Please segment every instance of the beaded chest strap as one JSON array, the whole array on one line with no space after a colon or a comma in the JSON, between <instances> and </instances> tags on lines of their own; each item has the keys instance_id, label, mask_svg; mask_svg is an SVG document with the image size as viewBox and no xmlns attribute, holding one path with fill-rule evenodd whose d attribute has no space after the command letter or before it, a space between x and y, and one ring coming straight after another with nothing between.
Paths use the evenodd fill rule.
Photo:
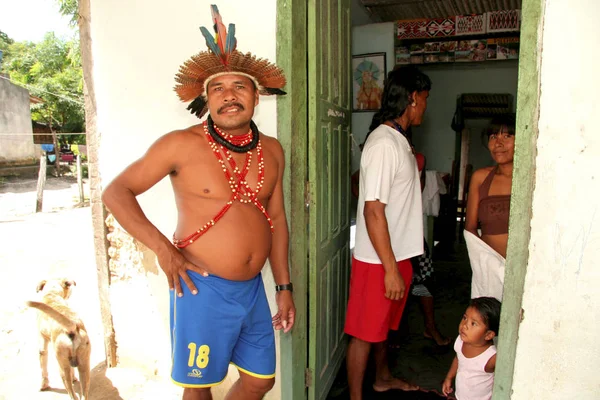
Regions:
<instances>
[{"instance_id":1,"label":"beaded chest strap","mask_svg":"<svg viewBox=\"0 0 600 400\"><path fill-rule=\"evenodd\" d=\"M203 125L205 135L212 150L223 171L231 190L231 197L217 215L196 231L187 237L180 239L173 237L173 242L177 248L182 248L187 247L204 234L222 218L231 207L236 200L243 204L252 203L265 215L270 227L272 233L274 229L271 219L263 205L258 201L258 195L264 183L264 159L260 139L258 142L256 149L258 164L258 180L256 190L252 189L246 179L246 177L250 169L252 158L252 151L246 152L244 167L240 170L228 149L216 142L209 132L207 121ZM234 144L246 144L252 140L251 136L245 135L241 138L224 134L216 128L217 132L225 140L238 142Z\"/></svg>"}]
</instances>

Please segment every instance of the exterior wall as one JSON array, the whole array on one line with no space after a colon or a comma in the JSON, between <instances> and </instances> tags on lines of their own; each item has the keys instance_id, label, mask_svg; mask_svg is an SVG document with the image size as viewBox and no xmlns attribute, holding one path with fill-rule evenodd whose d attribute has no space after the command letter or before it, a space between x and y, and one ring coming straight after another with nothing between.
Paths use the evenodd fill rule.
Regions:
<instances>
[{"instance_id":1,"label":"exterior wall","mask_svg":"<svg viewBox=\"0 0 600 400\"><path fill-rule=\"evenodd\" d=\"M143 154L150 144L167 132L196 124L198 120L185 109L187 105L180 102L173 90L175 84L174 77L180 65L193 54L206 50L205 40L198 28L204 25L212 31L210 8L211 1L199 0L183 0L171 3L157 0L143 2L128 0L91 1L91 31L93 60L93 74L96 96L97 128L100 136L99 155L99 166L104 186L125 167ZM115 318L115 328L121 362L140 363L157 366L158 374L168 376L170 368L170 350L168 328L168 315L169 293L165 276L156 266L152 254L145 252L142 259L145 270L145 279L137 279L136 286L141 286L144 307L141 311L147 331L156 337L156 347L150 351L127 351L136 347L135 338L129 338ZM218 4L225 24L235 23L239 51L250 51L260 57L276 60L276 0L261 0L259 8L255 2L232 0ZM176 223L176 210L170 183L165 179L138 199L147 216L167 237L171 237ZM261 98L254 119L261 131L276 137L276 99ZM274 311L274 284L268 266L263 272L268 298ZM215 398L220 399L236 378L237 372L231 368L227 380L214 390ZM274 399L279 398L279 380L267 398ZM132 359L133 354L147 354L147 359ZM113 309L121 306L113 303Z\"/></svg>"},{"instance_id":2,"label":"exterior wall","mask_svg":"<svg viewBox=\"0 0 600 400\"><path fill-rule=\"evenodd\" d=\"M600 193L600 180L597 175L597 161L600 157L600 102L596 95L600 90L600 82L596 77L598 55L589 51L600 34L600 26L594 22L600 11L600 3L594 0L575 0L566 2L542 0L543 20L542 48L539 127L528 264L522 303L523 319L519 329L511 399L600 399L600 384L595 367L600 363L600 342L596 339L600 320L600 272L597 261L600 255L600 230L597 200Z\"/></svg>"},{"instance_id":3,"label":"exterior wall","mask_svg":"<svg viewBox=\"0 0 600 400\"><path fill-rule=\"evenodd\" d=\"M30 108L29 92L25 89L18 86L5 79L0 79L0 164L20 164L34 161L41 153L40 147L34 144L32 135L21 136L24 134L32 134L32 128Z\"/></svg>"}]
</instances>

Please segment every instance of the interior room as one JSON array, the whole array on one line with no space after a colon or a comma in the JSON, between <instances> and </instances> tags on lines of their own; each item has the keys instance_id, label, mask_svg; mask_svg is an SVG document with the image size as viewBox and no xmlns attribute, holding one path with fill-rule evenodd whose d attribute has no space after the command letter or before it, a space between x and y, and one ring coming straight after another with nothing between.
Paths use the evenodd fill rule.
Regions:
<instances>
[{"instance_id":1,"label":"interior room","mask_svg":"<svg viewBox=\"0 0 600 400\"><path fill-rule=\"evenodd\" d=\"M431 392L432 398L441 393L441 385L454 354L452 346L460 319L470 298L471 270L463 236L466 202L472 172L495 164L487 147L486 129L494 115L515 114L518 76L521 1L468 1L416 1L356 0L353 5L352 60L354 104L352 118L352 159L353 185L359 184L356 175L360 167L361 150L377 105L361 103L357 96L360 86L356 72L369 67L378 85L383 89L383 77L394 68L404 65L415 65L431 79L432 85L423 124L412 129L412 144L417 152L425 156L427 176L436 178L430 193L424 193L424 232L428 245L432 248L435 279L435 317L439 332L452 340L450 345L441 346L435 341L425 338L423 330L424 319L416 296L411 296L397 337L389 340L397 343L392 351L394 372ZM330 393L330 398L347 398L345 371L343 366ZM365 382L365 393L369 393L369 398L381 398L369 389ZM351 216L356 217L356 196Z\"/></svg>"}]
</instances>

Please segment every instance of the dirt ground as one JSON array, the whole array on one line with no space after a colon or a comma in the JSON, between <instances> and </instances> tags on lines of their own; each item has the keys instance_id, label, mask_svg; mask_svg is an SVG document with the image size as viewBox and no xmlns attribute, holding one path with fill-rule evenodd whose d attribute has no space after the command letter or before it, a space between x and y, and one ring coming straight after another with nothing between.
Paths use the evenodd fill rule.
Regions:
<instances>
[{"instance_id":1,"label":"dirt ground","mask_svg":"<svg viewBox=\"0 0 600 400\"><path fill-rule=\"evenodd\" d=\"M49 359L49 366L51 391L40 392L41 373L39 367L35 311L24 307L25 300L35 298L35 288L39 281L51 277L69 277L77 282L70 303L83 318L92 341L92 370L90 400L140 399L157 398L168 400L181 399L181 390L171 383L163 372L159 373L156 365L123 361L117 368L106 369L104 362L105 358L98 292L90 207L86 203L80 206L76 181L73 177L48 178L45 188L43 212L35 214L36 192L36 180L3 179L0 183L0 241L2 248L0 259L2 274L0 287L0 400L31 399L55 400L68 398L59 375L56 360L51 352ZM135 282L117 282L111 290L111 301L115 304L129 304L133 295L130 289L136 287ZM158 340L151 330L139 338L139 345L128 351L128 360L135 360L135 351L140 352L140 360L144 360L143 352L151 352ZM119 320L121 331L129 324L134 332L136 321L129 318L126 307L113 307L115 325ZM87 181L84 187L88 199Z\"/></svg>"}]
</instances>

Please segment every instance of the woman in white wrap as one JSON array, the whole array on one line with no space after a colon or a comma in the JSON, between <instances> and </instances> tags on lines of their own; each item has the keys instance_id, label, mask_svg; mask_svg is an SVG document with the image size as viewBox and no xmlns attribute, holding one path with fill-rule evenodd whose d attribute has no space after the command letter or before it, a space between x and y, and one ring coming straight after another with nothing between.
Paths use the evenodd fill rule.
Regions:
<instances>
[{"instance_id":1,"label":"woman in white wrap","mask_svg":"<svg viewBox=\"0 0 600 400\"><path fill-rule=\"evenodd\" d=\"M506 115L493 119L486 132L488 137L488 148L496 165L477 170L472 176L468 194L465 227L465 240L467 244L473 275L471 297L491 296L501 300L503 291L504 269L508 238L508 226L510 206L514 152L515 128L515 120L513 115Z\"/></svg>"}]
</instances>

